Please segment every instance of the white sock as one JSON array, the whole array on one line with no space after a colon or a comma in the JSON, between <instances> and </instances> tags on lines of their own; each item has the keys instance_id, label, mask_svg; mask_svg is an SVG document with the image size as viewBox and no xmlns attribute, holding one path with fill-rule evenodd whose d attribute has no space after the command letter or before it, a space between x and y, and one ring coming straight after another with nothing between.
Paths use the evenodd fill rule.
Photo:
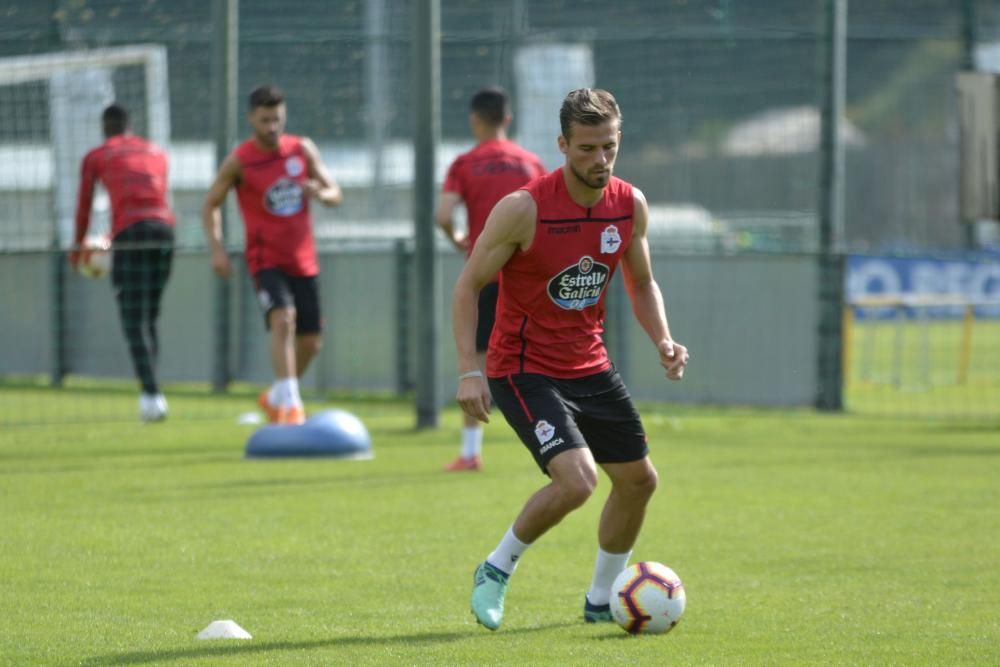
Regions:
<instances>
[{"instance_id":1,"label":"white sock","mask_svg":"<svg viewBox=\"0 0 1000 667\"><path fill-rule=\"evenodd\" d=\"M486 559L488 562L509 575L513 574L516 567L522 554L530 545L523 542L515 536L511 527L507 532L493 552Z\"/></svg>"},{"instance_id":2,"label":"white sock","mask_svg":"<svg viewBox=\"0 0 1000 667\"><path fill-rule=\"evenodd\" d=\"M586 595L589 602L594 605L603 605L609 603L611 586L617 576L627 565L632 550L619 554L608 553L599 547L597 554L594 573L591 585Z\"/></svg>"},{"instance_id":3,"label":"white sock","mask_svg":"<svg viewBox=\"0 0 1000 667\"><path fill-rule=\"evenodd\" d=\"M273 390L275 394L272 404L281 407L302 407L302 402L299 390L298 381L295 377L276 379Z\"/></svg>"},{"instance_id":4,"label":"white sock","mask_svg":"<svg viewBox=\"0 0 1000 667\"><path fill-rule=\"evenodd\" d=\"M268 403L272 406L276 407L280 405L279 385L279 381L275 380L272 384L268 391Z\"/></svg>"},{"instance_id":5,"label":"white sock","mask_svg":"<svg viewBox=\"0 0 1000 667\"><path fill-rule=\"evenodd\" d=\"M470 458L481 455L483 435L483 428L478 426L469 427L467 426L462 428L462 443L461 456L464 458Z\"/></svg>"},{"instance_id":6,"label":"white sock","mask_svg":"<svg viewBox=\"0 0 1000 667\"><path fill-rule=\"evenodd\" d=\"M296 407L302 407L303 403L300 394L299 385L297 377L285 378L287 395L290 405Z\"/></svg>"}]
</instances>

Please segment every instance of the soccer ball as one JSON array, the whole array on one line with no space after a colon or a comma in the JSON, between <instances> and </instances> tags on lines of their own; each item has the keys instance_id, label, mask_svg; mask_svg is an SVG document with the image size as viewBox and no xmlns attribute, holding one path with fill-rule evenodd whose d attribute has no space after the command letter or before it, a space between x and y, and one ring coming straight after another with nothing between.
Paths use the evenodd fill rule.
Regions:
<instances>
[{"instance_id":1,"label":"soccer ball","mask_svg":"<svg viewBox=\"0 0 1000 667\"><path fill-rule=\"evenodd\" d=\"M86 237L82 245L77 269L82 276L89 278L99 278L105 275L110 271L112 262L110 238L106 235Z\"/></svg>"},{"instance_id":2,"label":"soccer ball","mask_svg":"<svg viewBox=\"0 0 1000 667\"><path fill-rule=\"evenodd\" d=\"M632 564L621 572L614 581L611 588L610 608L613 617L624 630L631 634L661 634L670 631L677 623L685 609L686 599L683 583L672 569L660 563L649 561Z\"/></svg>"}]
</instances>

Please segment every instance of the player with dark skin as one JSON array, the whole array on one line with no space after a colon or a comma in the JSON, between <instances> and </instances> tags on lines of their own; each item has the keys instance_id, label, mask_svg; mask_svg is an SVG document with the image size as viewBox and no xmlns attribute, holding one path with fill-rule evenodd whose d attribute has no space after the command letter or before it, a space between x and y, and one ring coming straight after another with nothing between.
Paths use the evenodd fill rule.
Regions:
<instances>
[{"instance_id":1,"label":"player with dark skin","mask_svg":"<svg viewBox=\"0 0 1000 667\"><path fill-rule=\"evenodd\" d=\"M81 177L76 217L75 246L68 259L75 267L80 260L80 248L88 232L94 191L98 181L103 184L112 202L112 279L122 325L135 371L140 383L139 414L143 422L156 422L166 418L168 410L167 402L158 384L155 367L159 348L157 324L163 293L170 275L174 252L175 220L168 199L168 157L161 147L131 132L128 111L122 105L112 104L102 112L102 127L106 140L102 145L88 152L81 165Z\"/></svg>"}]
</instances>

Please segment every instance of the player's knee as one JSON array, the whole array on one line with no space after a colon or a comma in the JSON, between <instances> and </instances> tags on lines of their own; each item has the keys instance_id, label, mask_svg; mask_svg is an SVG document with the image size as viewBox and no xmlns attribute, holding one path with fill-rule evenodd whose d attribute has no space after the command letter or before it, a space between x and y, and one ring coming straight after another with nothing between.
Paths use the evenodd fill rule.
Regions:
<instances>
[{"instance_id":1,"label":"player's knee","mask_svg":"<svg viewBox=\"0 0 1000 667\"><path fill-rule=\"evenodd\" d=\"M596 471L583 470L577 475L561 480L560 487L560 493L565 504L573 509L580 507L590 498L596 488L598 479Z\"/></svg>"},{"instance_id":2,"label":"player's knee","mask_svg":"<svg viewBox=\"0 0 1000 667\"><path fill-rule=\"evenodd\" d=\"M296 312L295 308L289 307L284 308L276 308L271 311L269 316L269 320L272 330L284 333L294 333L296 324Z\"/></svg>"},{"instance_id":3,"label":"player's knee","mask_svg":"<svg viewBox=\"0 0 1000 667\"><path fill-rule=\"evenodd\" d=\"M322 347L322 338L317 335L308 335L300 337L300 344L302 347L303 351L311 356L318 354Z\"/></svg>"},{"instance_id":4,"label":"player's knee","mask_svg":"<svg viewBox=\"0 0 1000 667\"><path fill-rule=\"evenodd\" d=\"M651 497L656 490L659 484L659 479L657 471L651 465L646 469L646 474L642 475L637 481L637 488L638 492L646 497Z\"/></svg>"},{"instance_id":5,"label":"player's knee","mask_svg":"<svg viewBox=\"0 0 1000 667\"><path fill-rule=\"evenodd\" d=\"M646 500L650 498L657 488L659 482L657 471L651 465L647 465L626 479L618 482L626 487L629 495Z\"/></svg>"}]
</instances>

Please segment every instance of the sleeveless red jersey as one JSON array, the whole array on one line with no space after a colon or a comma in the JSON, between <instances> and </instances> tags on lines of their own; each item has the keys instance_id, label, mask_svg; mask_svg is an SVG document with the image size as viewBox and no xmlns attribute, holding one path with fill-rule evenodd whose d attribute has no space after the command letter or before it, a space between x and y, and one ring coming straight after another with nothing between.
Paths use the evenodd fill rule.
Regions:
<instances>
[{"instance_id":1,"label":"sleeveless red jersey","mask_svg":"<svg viewBox=\"0 0 1000 667\"><path fill-rule=\"evenodd\" d=\"M634 204L632 185L612 176L599 202L591 208L582 207L571 200L561 168L524 186L536 203L537 211L534 239L526 252L516 251L501 270L496 322L487 352L487 375L497 377L517 373L537 373L564 379L580 377L605 370L611 365L602 338L607 287L623 254L627 250L632 236Z\"/></svg>"},{"instance_id":2,"label":"sleeveless red jersey","mask_svg":"<svg viewBox=\"0 0 1000 667\"><path fill-rule=\"evenodd\" d=\"M301 185L309 178L306 157L299 137L283 133L275 150L263 150L250 138L235 149L234 154L240 165L241 177L236 186L238 201L244 222L246 235L246 259L251 275L268 268L277 268L292 276L311 276L319 274L319 270L309 208L309 200Z\"/></svg>"},{"instance_id":3,"label":"sleeveless red jersey","mask_svg":"<svg viewBox=\"0 0 1000 667\"><path fill-rule=\"evenodd\" d=\"M497 202L503 197L545 173L545 169L538 156L509 140L493 139L482 142L472 149L456 158L448 170L442 191L458 194L466 205L468 222L469 254L483 230L487 217Z\"/></svg>"},{"instance_id":4,"label":"sleeveless red jersey","mask_svg":"<svg viewBox=\"0 0 1000 667\"><path fill-rule=\"evenodd\" d=\"M81 178L75 224L75 240L79 245L88 230L95 183L100 179L111 201L112 217L112 237L116 236L127 227L142 220L157 220L173 225L174 218L167 201L168 160L164 151L155 144L141 137L126 133L109 137L102 145L88 152L81 165Z\"/></svg>"}]
</instances>

